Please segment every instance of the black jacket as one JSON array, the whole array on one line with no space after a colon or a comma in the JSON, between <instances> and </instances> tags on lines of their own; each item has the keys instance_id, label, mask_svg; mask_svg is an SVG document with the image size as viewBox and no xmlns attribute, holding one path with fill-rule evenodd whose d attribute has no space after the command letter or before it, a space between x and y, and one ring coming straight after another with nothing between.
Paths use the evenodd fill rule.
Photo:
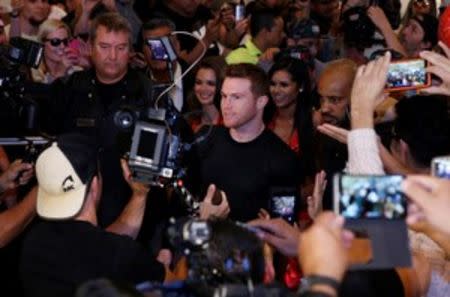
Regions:
<instances>
[{"instance_id":1,"label":"black jacket","mask_svg":"<svg viewBox=\"0 0 450 297\"><path fill-rule=\"evenodd\" d=\"M123 209L129 198L130 190L123 178L120 163L120 157L129 147L132 135L124 133L114 124L114 115L119 108L126 106L139 109L151 104L151 81L141 73L130 69L122 80L118 83L101 87L101 83L97 82L94 70L89 70L75 73L69 77L57 80L51 85L50 95L42 104L43 117L44 121L43 126L48 133L56 135L69 132L78 132L96 137L102 154L99 154L101 170L103 179L103 193L99 213L99 222L101 226L106 226L113 222ZM123 138L123 142L118 140Z\"/></svg>"}]
</instances>

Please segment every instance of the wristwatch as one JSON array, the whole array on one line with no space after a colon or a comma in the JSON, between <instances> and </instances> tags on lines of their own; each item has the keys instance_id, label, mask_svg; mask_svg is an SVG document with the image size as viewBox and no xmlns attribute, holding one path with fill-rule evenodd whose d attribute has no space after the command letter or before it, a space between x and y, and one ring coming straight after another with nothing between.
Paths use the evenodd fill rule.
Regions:
<instances>
[{"instance_id":1,"label":"wristwatch","mask_svg":"<svg viewBox=\"0 0 450 297\"><path fill-rule=\"evenodd\" d=\"M309 292L312 286L318 284L322 285L326 285L332 288L338 292L339 286L339 282L336 280L332 278L326 276L316 275L310 275L302 278L300 284L299 288L299 292L300 294L304 293Z\"/></svg>"}]
</instances>

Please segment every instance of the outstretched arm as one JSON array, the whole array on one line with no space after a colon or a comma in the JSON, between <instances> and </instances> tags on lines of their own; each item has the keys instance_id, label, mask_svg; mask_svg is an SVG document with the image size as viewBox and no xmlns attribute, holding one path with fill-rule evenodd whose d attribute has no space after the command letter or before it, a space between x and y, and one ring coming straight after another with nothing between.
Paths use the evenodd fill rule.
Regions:
<instances>
[{"instance_id":1,"label":"outstretched arm","mask_svg":"<svg viewBox=\"0 0 450 297\"><path fill-rule=\"evenodd\" d=\"M392 49L400 53L405 57L409 56L408 55L407 51L401 43L396 34L392 28L384 12L380 7L376 6L370 6L367 11L368 16L381 32L385 39L388 48Z\"/></svg>"},{"instance_id":2,"label":"outstretched arm","mask_svg":"<svg viewBox=\"0 0 450 297\"><path fill-rule=\"evenodd\" d=\"M36 208L37 186L28 193L22 201L15 206L1 213L0 214L0 248L4 247L11 241L20 234L31 221L34 217L36 212Z\"/></svg>"}]
</instances>

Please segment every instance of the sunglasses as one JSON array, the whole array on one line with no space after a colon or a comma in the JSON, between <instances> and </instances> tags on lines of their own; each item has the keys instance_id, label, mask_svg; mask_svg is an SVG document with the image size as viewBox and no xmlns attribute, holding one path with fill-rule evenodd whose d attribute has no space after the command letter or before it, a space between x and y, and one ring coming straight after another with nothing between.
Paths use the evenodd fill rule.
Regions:
<instances>
[{"instance_id":1,"label":"sunglasses","mask_svg":"<svg viewBox=\"0 0 450 297\"><path fill-rule=\"evenodd\" d=\"M57 38L53 38L51 39L47 39L43 40L46 42L50 42L51 46L57 47L58 46L62 43L65 45L63 46L67 46L69 42L69 39L67 38L61 39Z\"/></svg>"}]
</instances>

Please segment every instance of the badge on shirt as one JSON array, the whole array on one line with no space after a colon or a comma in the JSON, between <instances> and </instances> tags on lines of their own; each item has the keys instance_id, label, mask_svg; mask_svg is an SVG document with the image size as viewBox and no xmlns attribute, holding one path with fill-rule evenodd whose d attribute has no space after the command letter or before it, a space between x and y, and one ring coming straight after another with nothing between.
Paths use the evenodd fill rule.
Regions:
<instances>
[{"instance_id":1,"label":"badge on shirt","mask_svg":"<svg viewBox=\"0 0 450 297\"><path fill-rule=\"evenodd\" d=\"M96 122L94 118L77 118L76 121L76 126L79 127L95 127Z\"/></svg>"}]
</instances>

